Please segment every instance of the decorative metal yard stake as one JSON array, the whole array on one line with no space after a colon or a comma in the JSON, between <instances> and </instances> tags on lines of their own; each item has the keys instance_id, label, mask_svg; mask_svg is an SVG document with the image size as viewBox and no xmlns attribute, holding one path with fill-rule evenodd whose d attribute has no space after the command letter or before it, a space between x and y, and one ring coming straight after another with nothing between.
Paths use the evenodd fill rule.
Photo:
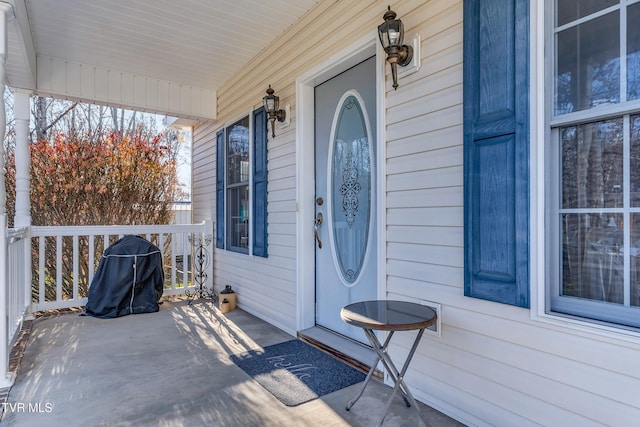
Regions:
<instances>
[{"instance_id":1,"label":"decorative metal yard stake","mask_svg":"<svg viewBox=\"0 0 640 427\"><path fill-rule=\"evenodd\" d=\"M194 247L194 251L195 255L194 260L194 278L195 288L193 293L186 291L189 306L196 299L209 298L214 299L213 285L210 289L206 287L207 277L206 269L209 265L210 261L210 254L207 248L212 243L212 235L203 233L199 234L194 233L188 235L188 240Z\"/></svg>"}]
</instances>

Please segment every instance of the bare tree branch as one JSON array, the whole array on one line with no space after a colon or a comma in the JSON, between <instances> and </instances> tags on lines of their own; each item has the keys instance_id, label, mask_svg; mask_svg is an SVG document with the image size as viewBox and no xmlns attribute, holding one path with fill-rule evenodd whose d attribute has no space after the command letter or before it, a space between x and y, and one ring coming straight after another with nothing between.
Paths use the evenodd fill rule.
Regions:
<instances>
[{"instance_id":1,"label":"bare tree branch","mask_svg":"<svg viewBox=\"0 0 640 427\"><path fill-rule=\"evenodd\" d=\"M31 133L35 131L38 140L46 138L46 132L54 126L67 114L75 108L78 104L78 102L75 102L49 124L43 127L40 120L44 119L44 123L46 123L46 107L45 103L39 100L46 98L38 97L37 105L37 122L36 127Z\"/></svg>"}]
</instances>

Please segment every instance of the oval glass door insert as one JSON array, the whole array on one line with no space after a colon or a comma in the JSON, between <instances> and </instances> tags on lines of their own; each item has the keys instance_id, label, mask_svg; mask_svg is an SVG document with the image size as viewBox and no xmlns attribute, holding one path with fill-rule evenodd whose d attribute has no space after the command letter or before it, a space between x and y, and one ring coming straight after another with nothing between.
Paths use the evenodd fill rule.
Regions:
<instances>
[{"instance_id":1,"label":"oval glass door insert","mask_svg":"<svg viewBox=\"0 0 640 427\"><path fill-rule=\"evenodd\" d=\"M332 227L335 256L342 277L347 284L353 284L358 278L363 266L367 249L371 216L372 173L371 168L371 148L368 129L362 105L355 95L347 95L339 106L334 116L331 167L331 198Z\"/></svg>"}]
</instances>

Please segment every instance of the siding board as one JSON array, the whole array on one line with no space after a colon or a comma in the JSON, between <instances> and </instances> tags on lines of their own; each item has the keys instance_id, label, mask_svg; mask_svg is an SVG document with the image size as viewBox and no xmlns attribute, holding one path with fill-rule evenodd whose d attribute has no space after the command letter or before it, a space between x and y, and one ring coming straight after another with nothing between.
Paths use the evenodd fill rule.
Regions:
<instances>
[{"instance_id":1,"label":"siding board","mask_svg":"<svg viewBox=\"0 0 640 427\"><path fill-rule=\"evenodd\" d=\"M423 134L437 130L451 127L462 123L462 105L458 104L432 113L419 120L415 120L410 127L403 122L387 124L387 141L393 141Z\"/></svg>"},{"instance_id":2,"label":"siding board","mask_svg":"<svg viewBox=\"0 0 640 427\"><path fill-rule=\"evenodd\" d=\"M461 166L455 166L430 170L421 170L387 176L387 184L389 188L399 188L404 189L411 188L417 183L429 183L429 187L437 187L462 186L462 177L460 174Z\"/></svg>"},{"instance_id":3,"label":"siding board","mask_svg":"<svg viewBox=\"0 0 640 427\"><path fill-rule=\"evenodd\" d=\"M435 264L431 264L424 262L412 262L401 259L394 259L388 256L387 263L387 275L393 276L421 281L427 276L431 282L446 285L458 287L462 287L463 281L463 274L464 272L462 267L454 267Z\"/></svg>"},{"instance_id":4,"label":"siding board","mask_svg":"<svg viewBox=\"0 0 640 427\"><path fill-rule=\"evenodd\" d=\"M387 160L387 171L389 175L400 173L407 170L429 170L453 167L460 166L462 162L463 152L462 146L456 146L431 151L416 153L410 156L406 156Z\"/></svg>"},{"instance_id":5,"label":"siding board","mask_svg":"<svg viewBox=\"0 0 640 427\"><path fill-rule=\"evenodd\" d=\"M399 225L391 225L387 227L387 242L402 242L426 245L447 246L453 246L462 248L463 244L463 227L440 227L424 226L420 227Z\"/></svg>"},{"instance_id":6,"label":"siding board","mask_svg":"<svg viewBox=\"0 0 640 427\"><path fill-rule=\"evenodd\" d=\"M462 142L463 133L462 124L458 123L450 127L440 129L427 133L394 141L388 142L387 147L387 159L392 159L399 156L408 156L425 151L427 151L455 146L462 146ZM462 165L462 157L459 161Z\"/></svg>"},{"instance_id":7,"label":"siding board","mask_svg":"<svg viewBox=\"0 0 640 427\"><path fill-rule=\"evenodd\" d=\"M436 204L441 207L452 206L462 207L462 187L427 188L423 189L414 187L414 189L409 188L404 191L398 188L393 189L389 194L387 198L387 208L393 208L414 207L417 200L421 200L423 206L432 206Z\"/></svg>"}]
</instances>

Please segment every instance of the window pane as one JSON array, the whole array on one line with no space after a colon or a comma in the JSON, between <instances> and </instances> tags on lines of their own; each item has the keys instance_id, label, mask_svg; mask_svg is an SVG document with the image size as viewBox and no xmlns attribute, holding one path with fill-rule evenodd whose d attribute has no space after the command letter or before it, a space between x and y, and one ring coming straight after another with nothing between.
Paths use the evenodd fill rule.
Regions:
<instances>
[{"instance_id":1,"label":"window pane","mask_svg":"<svg viewBox=\"0 0 640 427\"><path fill-rule=\"evenodd\" d=\"M631 133L630 138L630 193L631 191L630 198L631 207L640 207L640 115L636 115L630 117L630 129Z\"/></svg>"},{"instance_id":2,"label":"window pane","mask_svg":"<svg viewBox=\"0 0 640 427\"><path fill-rule=\"evenodd\" d=\"M597 214L562 214L563 259L561 295L620 304L624 303L624 254L623 245L622 214Z\"/></svg>"},{"instance_id":3,"label":"window pane","mask_svg":"<svg viewBox=\"0 0 640 427\"><path fill-rule=\"evenodd\" d=\"M557 55L555 84L556 90L555 115L592 108L602 104L616 103L620 102L620 80L619 51L620 42L619 19L619 10L562 31L557 34Z\"/></svg>"},{"instance_id":4,"label":"window pane","mask_svg":"<svg viewBox=\"0 0 640 427\"><path fill-rule=\"evenodd\" d=\"M247 184L246 186L240 186L228 189L227 193L228 197L228 241L229 247L248 249L249 218L248 203L249 188Z\"/></svg>"},{"instance_id":5,"label":"window pane","mask_svg":"<svg viewBox=\"0 0 640 427\"><path fill-rule=\"evenodd\" d=\"M249 176L249 118L246 117L227 128L227 185L248 182Z\"/></svg>"},{"instance_id":6,"label":"window pane","mask_svg":"<svg viewBox=\"0 0 640 427\"><path fill-rule=\"evenodd\" d=\"M640 25L637 24L640 22L640 3L636 3L627 9L627 37L627 73L628 99L631 100L640 98Z\"/></svg>"},{"instance_id":7,"label":"window pane","mask_svg":"<svg viewBox=\"0 0 640 427\"><path fill-rule=\"evenodd\" d=\"M562 205L564 209L577 208L623 208L623 130L622 119L614 119L605 121L560 128L561 142L562 194Z\"/></svg>"},{"instance_id":8,"label":"window pane","mask_svg":"<svg viewBox=\"0 0 640 427\"><path fill-rule=\"evenodd\" d=\"M557 5L557 20L559 26L573 21L609 7L618 4L618 0L558 0Z\"/></svg>"},{"instance_id":9,"label":"window pane","mask_svg":"<svg viewBox=\"0 0 640 427\"><path fill-rule=\"evenodd\" d=\"M630 306L640 306L640 276L637 274L640 269L640 214L636 213L631 214L631 236L630 261L631 269L630 273L631 279L631 291Z\"/></svg>"}]
</instances>

